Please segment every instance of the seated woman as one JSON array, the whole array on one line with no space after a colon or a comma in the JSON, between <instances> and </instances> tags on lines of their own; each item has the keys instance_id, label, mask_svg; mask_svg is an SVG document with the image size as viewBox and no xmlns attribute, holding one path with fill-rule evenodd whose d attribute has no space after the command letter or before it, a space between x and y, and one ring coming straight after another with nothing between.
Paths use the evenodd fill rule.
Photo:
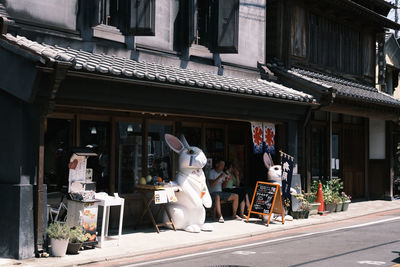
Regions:
<instances>
[{"instance_id":1,"label":"seated woman","mask_svg":"<svg viewBox=\"0 0 400 267\"><path fill-rule=\"evenodd\" d=\"M250 209L250 204L248 196L247 189L246 188L241 186L239 169L236 162L231 162L233 163L228 163L228 168L226 172L231 178L225 185L223 189L223 191L237 194L239 197L239 216L243 219L247 219L247 218L244 212L246 206L247 211L251 210Z\"/></svg>"},{"instance_id":2,"label":"seated woman","mask_svg":"<svg viewBox=\"0 0 400 267\"><path fill-rule=\"evenodd\" d=\"M236 215L237 210L238 206L238 195L233 193L225 192L222 189L225 184L231 179L227 174L223 172L225 166L225 162L221 159L215 160L215 168L210 170L208 176L209 191L213 199L216 210L220 223L224 223L224 219L221 212L221 207L220 200L226 200L233 201L232 205L233 219L242 219Z\"/></svg>"}]
</instances>

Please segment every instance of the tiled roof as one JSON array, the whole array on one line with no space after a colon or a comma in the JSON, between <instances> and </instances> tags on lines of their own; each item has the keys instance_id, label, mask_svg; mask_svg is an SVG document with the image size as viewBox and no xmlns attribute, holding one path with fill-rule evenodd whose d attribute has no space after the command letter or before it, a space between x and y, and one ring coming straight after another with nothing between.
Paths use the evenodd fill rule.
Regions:
<instances>
[{"instance_id":1,"label":"tiled roof","mask_svg":"<svg viewBox=\"0 0 400 267\"><path fill-rule=\"evenodd\" d=\"M343 79L344 78L338 78L324 74L319 73L297 68L291 68L293 69L287 70L287 72L299 78L310 81L325 88L330 87L336 90L336 94L340 97L353 98L351 99L366 101L372 103L388 105L400 107L400 100L397 99L390 95L380 91L377 88L370 86Z\"/></svg>"},{"instance_id":2,"label":"tiled roof","mask_svg":"<svg viewBox=\"0 0 400 267\"><path fill-rule=\"evenodd\" d=\"M138 62L132 59L93 53L81 50L37 43L20 36L14 37L10 33L2 36L6 41L38 55L42 57L47 61L62 61L72 63L71 70L115 76L137 80L153 81L154 82L174 84L191 87L230 92L245 95L249 95L286 100L305 103L315 103L314 97L310 95L284 86L279 84L259 79L257 80L244 79L213 74L154 63L144 62Z\"/></svg>"}]
</instances>

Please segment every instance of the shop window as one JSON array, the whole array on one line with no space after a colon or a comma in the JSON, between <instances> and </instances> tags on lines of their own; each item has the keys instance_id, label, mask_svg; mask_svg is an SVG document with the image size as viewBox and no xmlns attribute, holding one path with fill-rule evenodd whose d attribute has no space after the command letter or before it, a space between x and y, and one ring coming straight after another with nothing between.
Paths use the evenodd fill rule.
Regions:
<instances>
[{"instance_id":1,"label":"shop window","mask_svg":"<svg viewBox=\"0 0 400 267\"><path fill-rule=\"evenodd\" d=\"M172 180L172 152L165 141L164 135L167 133L172 135L172 126L154 123L149 123L147 133L148 131L148 149L147 166L149 175L163 178L165 180Z\"/></svg>"},{"instance_id":2,"label":"shop window","mask_svg":"<svg viewBox=\"0 0 400 267\"><path fill-rule=\"evenodd\" d=\"M109 123L105 122L81 120L80 125L80 146L90 146L93 150L98 156L94 157L94 156L88 158L87 163L87 168L91 168L93 171L93 179L96 183L96 192L108 191L108 188L110 176L110 132L110 128Z\"/></svg>"},{"instance_id":3,"label":"shop window","mask_svg":"<svg viewBox=\"0 0 400 267\"><path fill-rule=\"evenodd\" d=\"M142 176L142 127L141 123L135 122L117 122L116 145L117 143L116 152L117 164L118 168L117 170L118 192L124 194L133 192L136 184L137 184Z\"/></svg>"},{"instance_id":4,"label":"shop window","mask_svg":"<svg viewBox=\"0 0 400 267\"><path fill-rule=\"evenodd\" d=\"M44 151L44 183L47 184L47 188L48 192L60 191L64 187L66 188L68 184L68 165L70 153L70 148L72 147L73 139L72 141L73 133L73 120L57 119L51 119L47 119L45 124Z\"/></svg>"},{"instance_id":5,"label":"shop window","mask_svg":"<svg viewBox=\"0 0 400 267\"><path fill-rule=\"evenodd\" d=\"M327 150L326 147L327 141L325 137L325 132L324 128L317 127L313 127L312 130L312 156L311 154L312 162L312 175L313 179L322 179L327 178L326 175L326 161L325 159L327 154Z\"/></svg>"},{"instance_id":6,"label":"shop window","mask_svg":"<svg viewBox=\"0 0 400 267\"><path fill-rule=\"evenodd\" d=\"M203 46L208 47L211 52L218 53L238 53L238 41L239 19L239 0L217 0L211 1L181 0L180 3L182 13L186 15L186 21L183 26L189 47L192 43Z\"/></svg>"},{"instance_id":7,"label":"shop window","mask_svg":"<svg viewBox=\"0 0 400 267\"><path fill-rule=\"evenodd\" d=\"M213 159L213 161L218 158L221 158L225 160L225 133L224 129L220 128L206 128L206 156Z\"/></svg>"},{"instance_id":8,"label":"shop window","mask_svg":"<svg viewBox=\"0 0 400 267\"><path fill-rule=\"evenodd\" d=\"M182 133L185 137L187 141L190 146L195 146L201 149L202 147L202 143L201 139L202 133L202 129L199 127L182 127Z\"/></svg>"}]
</instances>

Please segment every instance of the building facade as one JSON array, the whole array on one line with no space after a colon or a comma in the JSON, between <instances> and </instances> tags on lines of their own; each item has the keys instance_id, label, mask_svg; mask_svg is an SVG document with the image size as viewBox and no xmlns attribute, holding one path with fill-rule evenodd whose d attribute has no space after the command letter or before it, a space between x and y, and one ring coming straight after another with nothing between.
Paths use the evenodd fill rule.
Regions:
<instances>
[{"instance_id":1,"label":"building facade","mask_svg":"<svg viewBox=\"0 0 400 267\"><path fill-rule=\"evenodd\" d=\"M385 17L393 6L385 1L271 1L267 6L267 65L283 84L314 95L321 105L312 112L305 131L306 141L303 156L303 169L302 174L308 187L314 179L328 179L339 177L344 180L344 190L356 198L393 198L393 128L398 121L398 101L392 96L376 88L376 83L383 84L385 80L384 47L386 29L398 29L399 25ZM375 82L376 66L378 66L377 73L379 79Z\"/></svg>"},{"instance_id":2,"label":"building facade","mask_svg":"<svg viewBox=\"0 0 400 267\"><path fill-rule=\"evenodd\" d=\"M221 158L240 161L244 183L250 187L267 176L261 154L254 154L251 132L251 122L267 122L276 125L275 147L295 157L298 171L306 188L316 178L343 177L346 189L356 197L390 197L390 144L387 137L399 116L400 101L375 90L375 43L377 34L383 33L385 27L399 27L383 17L391 6L379 1L345 1L345 5L333 4L329 10L318 1L215 0L211 1L166 0L162 1L60 0L1 0L0 5L1 24L0 53L1 62L0 95L1 118L8 131L2 131L0 158L6 163L0 172L0 193L4 209L9 216L1 218L0 255L17 258L31 257L44 246L47 202L58 201L68 182L68 163L72 148L90 146L99 155L88 160L98 191L119 194L126 199L124 225L133 226L143 208L140 196L134 191L140 177L149 175L173 179L177 169L177 158L168 148L163 138L164 134L185 135L190 144L202 148L209 159ZM369 24L362 33L356 30L365 24ZM355 20L353 12L362 14Z\"/></svg>"}]
</instances>

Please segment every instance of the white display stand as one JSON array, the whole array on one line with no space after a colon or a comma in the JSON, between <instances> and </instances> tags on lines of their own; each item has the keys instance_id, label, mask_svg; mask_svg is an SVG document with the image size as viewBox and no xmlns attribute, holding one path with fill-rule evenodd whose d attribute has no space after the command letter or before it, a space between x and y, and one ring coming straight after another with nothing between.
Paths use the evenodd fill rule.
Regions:
<instances>
[{"instance_id":1,"label":"white display stand","mask_svg":"<svg viewBox=\"0 0 400 267\"><path fill-rule=\"evenodd\" d=\"M114 197L102 194L96 194L96 200L98 200L98 206L103 206L102 224L101 229L101 234L99 242L97 245L100 248L105 246L106 244L106 243L103 242L107 239L109 241L114 239L109 237L108 236L109 221L110 211L110 207L113 206L120 206L120 213L119 224L117 244L118 247L120 243L120 239L122 232L123 217L124 209L124 199L117 196ZM114 242L108 242L107 244L111 244Z\"/></svg>"}]
</instances>

